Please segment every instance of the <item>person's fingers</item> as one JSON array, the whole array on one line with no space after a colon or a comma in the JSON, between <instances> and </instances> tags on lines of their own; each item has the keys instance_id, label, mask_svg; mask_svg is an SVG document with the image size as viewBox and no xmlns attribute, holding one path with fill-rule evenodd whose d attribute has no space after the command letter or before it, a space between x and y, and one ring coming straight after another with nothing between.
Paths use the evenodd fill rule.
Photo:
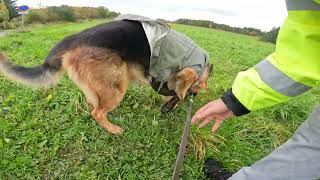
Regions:
<instances>
[{"instance_id":1,"label":"person's fingers","mask_svg":"<svg viewBox=\"0 0 320 180\"><path fill-rule=\"evenodd\" d=\"M203 119L214 113L218 114L228 112L226 111L230 111L221 99L220 99L210 102L198 110L194 116L193 116L192 120L192 124L198 123L197 122L201 119Z\"/></svg>"},{"instance_id":2,"label":"person's fingers","mask_svg":"<svg viewBox=\"0 0 320 180\"><path fill-rule=\"evenodd\" d=\"M197 113L192 117L191 124L194 125L195 124L200 120L206 117L203 115L205 114Z\"/></svg>"},{"instance_id":3,"label":"person's fingers","mask_svg":"<svg viewBox=\"0 0 320 180\"><path fill-rule=\"evenodd\" d=\"M202 128L206 126L214 117L214 115L212 115L207 117L206 117L204 121L198 126L198 128Z\"/></svg>"},{"instance_id":4,"label":"person's fingers","mask_svg":"<svg viewBox=\"0 0 320 180\"><path fill-rule=\"evenodd\" d=\"M224 121L220 119L217 119L214 124L211 130L212 133L215 133L218 129L222 123Z\"/></svg>"},{"instance_id":5,"label":"person's fingers","mask_svg":"<svg viewBox=\"0 0 320 180\"><path fill-rule=\"evenodd\" d=\"M212 102L211 102L207 104L198 110L192 118L192 121L191 121L193 125L199 121L201 119L205 118L209 115L210 115L211 112L208 110L213 109L214 111L214 108L212 106Z\"/></svg>"}]
</instances>

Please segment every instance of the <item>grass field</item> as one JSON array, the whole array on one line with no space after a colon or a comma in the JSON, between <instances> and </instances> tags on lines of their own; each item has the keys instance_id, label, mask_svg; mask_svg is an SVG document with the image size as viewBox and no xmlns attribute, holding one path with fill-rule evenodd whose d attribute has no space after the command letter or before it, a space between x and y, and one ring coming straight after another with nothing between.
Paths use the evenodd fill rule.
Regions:
<instances>
[{"instance_id":1,"label":"grass field","mask_svg":"<svg viewBox=\"0 0 320 180\"><path fill-rule=\"evenodd\" d=\"M16 84L0 76L0 179L45 179L49 178L74 179L169 179L172 174L186 115L187 103L182 104L174 113L166 115L160 115L161 98L148 87L131 86L120 107L109 115L112 122L124 128L125 132L120 136L116 136L105 133L90 116L90 110L81 91L66 77L62 79L60 84L47 90L33 90ZM216 135L210 134L210 126L201 130L192 127L182 178L187 179L204 179L203 172L203 161L206 157L213 156L222 161L228 169L235 171L244 166L249 165L262 158L289 138L320 99L320 89L315 89L287 103L266 110L255 112L243 117L230 119L224 123ZM271 44L262 42L252 37L209 29L179 25L172 25L175 29L189 36L210 53L211 61L215 66L214 77L209 80L210 88L205 92L201 93L196 97L194 111L209 101L218 97L231 86L237 72L251 67L274 50L275 46ZM34 27L31 32L21 33L13 33L6 37L0 39L0 50L5 52L13 62L26 66L32 66L42 63L51 47L65 36L102 22L101 20L74 24L62 24Z\"/></svg>"}]
</instances>

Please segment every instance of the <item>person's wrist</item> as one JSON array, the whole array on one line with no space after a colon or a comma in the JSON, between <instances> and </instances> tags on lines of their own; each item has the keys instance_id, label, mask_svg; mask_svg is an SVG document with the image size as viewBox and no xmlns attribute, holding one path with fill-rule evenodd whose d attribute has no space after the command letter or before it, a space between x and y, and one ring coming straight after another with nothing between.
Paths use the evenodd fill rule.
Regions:
<instances>
[{"instance_id":1,"label":"person's wrist","mask_svg":"<svg viewBox=\"0 0 320 180\"><path fill-rule=\"evenodd\" d=\"M225 93L221 98L221 99L225 105L229 110L233 112L234 115L239 116L244 115L250 113L250 110L249 110L236 98L232 92L232 89L230 89L225 92Z\"/></svg>"},{"instance_id":2,"label":"person's wrist","mask_svg":"<svg viewBox=\"0 0 320 180\"><path fill-rule=\"evenodd\" d=\"M225 111L230 111L230 110L223 100L221 99L223 98L218 98L220 99L216 100L220 108Z\"/></svg>"}]
</instances>

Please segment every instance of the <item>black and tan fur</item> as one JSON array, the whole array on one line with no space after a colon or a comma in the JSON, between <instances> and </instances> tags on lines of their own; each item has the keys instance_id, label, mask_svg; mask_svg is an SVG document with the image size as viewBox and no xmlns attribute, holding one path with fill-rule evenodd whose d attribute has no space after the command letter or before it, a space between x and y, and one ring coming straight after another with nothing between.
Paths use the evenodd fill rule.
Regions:
<instances>
[{"instance_id":1,"label":"black and tan fur","mask_svg":"<svg viewBox=\"0 0 320 180\"><path fill-rule=\"evenodd\" d=\"M5 56L0 53L0 71L9 78L25 85L37 87L47 87L58 82L59 79L66 71L72 80L84 93L88 101L93 107L91 114L100 126L101 126L108 132L114 134L120 134L124 131L119 127L111 123L107 118L106 113L113 111L121 102L127 90L129 83L134 81L143 82L147 82L148 71L150 60L150 48L142 26L139 22L129 21L116 21L97 26L67 37L60 42L51 50L44 63L36 67L30 68L21 67L10 63ZM168 87L174 90L181 99L185 97L187 90L191 88L194 91L205 88L209 75L209 67L202 77L198 77L196 72L192 69L186 68L178 72L175 78L168 82Z\"/></svg>"}]
</instances>

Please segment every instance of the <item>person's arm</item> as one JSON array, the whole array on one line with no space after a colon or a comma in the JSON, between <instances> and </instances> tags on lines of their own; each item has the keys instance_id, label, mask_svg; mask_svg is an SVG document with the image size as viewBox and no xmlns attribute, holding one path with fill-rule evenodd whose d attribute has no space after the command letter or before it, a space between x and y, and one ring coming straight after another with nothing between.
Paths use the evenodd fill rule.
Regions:
<instances>
[{"instance_id":1,"label":"person's arm","mask_svg":"<svg viewBox=\"0 0 320 180\"><path fill-rule=\"evenodd\" d=\"M287 0L288 17L281 28L279 34L275 52L252 68L244 72L240 72L237 76L232 87L232 90L226 93L223 99L227 106L237 115L241 115L248 112L240 106L234 105L238 103L227 97L234 96L244 106L251 111L272 106L288 100L307 91L316 85L320 78L320 5L310 3L310 7L307 5L300 4L296 6L290 4L291 1L295 2L295 0ZM313 0L303 0L306 2ZM318 11L315 10L318 5ZM309 9L314 11L305 11Z\"/></svg>"},{"instance_id":2,"label":"person's arm","mask_svg":"<svg viewBox=\"0 0 320 180\"><path fill-rule=\"evenodd\" d=\"M294 0L287 0L288 16L280 30L278 38L275 52L249 70L239 73L236 78L231 89L227 91L221 99L224 104L228 110L232 111L232 114L239 116L255 110L261 109L278 104L307 91L316 85L320 79L320 5L312 0L306 0L302 1ZM222 108L220 103L215 103L215 106L210 105L208 104L197 112L193 118L192 122L194 124L201 119L205 119L207 123L211 113L216 113L215 108ZM220 104L221 107L217 107L216 104ZM224 119L231 116L224 116Z\"/></svg>"}]
</instances>

